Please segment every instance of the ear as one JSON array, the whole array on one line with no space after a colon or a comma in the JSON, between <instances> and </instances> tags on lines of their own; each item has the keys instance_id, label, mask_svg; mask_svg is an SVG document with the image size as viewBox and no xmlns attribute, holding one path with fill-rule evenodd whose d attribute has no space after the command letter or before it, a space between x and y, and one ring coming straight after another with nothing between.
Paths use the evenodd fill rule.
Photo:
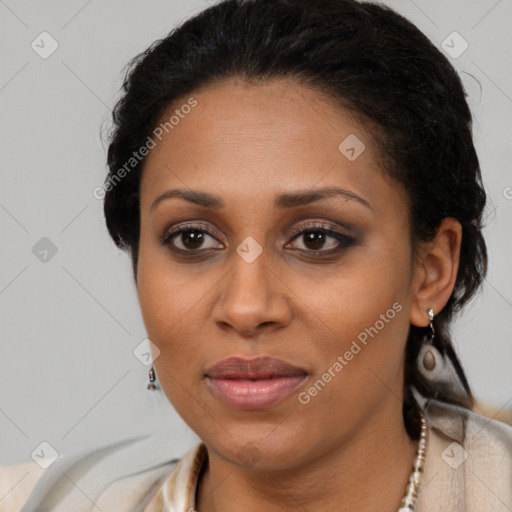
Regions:
<instances>
[{"instance_id":1,"label":"ear","mask_svg":"<svg viewBox=\"0 0 512 512\"><path fill-rule=\"evenodd\" d=\"M456 280L459 264L460 249L462 237L462 226L455 218L444 218L437 230L433 240L422 245L419 251L418 260L415 266L415 272L413 282L411 307L410 312L410 323L419 327L424 327L429 325L427 310L432 307L434 314L439 313L446 304L452 293Z\"/></svg>"}]
</instances>

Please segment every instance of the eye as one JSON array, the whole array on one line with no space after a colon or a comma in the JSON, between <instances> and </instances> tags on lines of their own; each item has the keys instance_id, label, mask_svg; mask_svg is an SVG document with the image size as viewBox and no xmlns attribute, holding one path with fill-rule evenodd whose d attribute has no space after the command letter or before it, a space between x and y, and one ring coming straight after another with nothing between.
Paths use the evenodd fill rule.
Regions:
<instances>
[{"instance_id":1,"label":"eye","mask_svg":"<svg viewBox=\"0 0 512 512\"><path fill-rule=\"evenodd\" d=\"M331 227L323 224L308 225L304 230L304 226L297 232L292 240L297 240L302 241L303 248L299 246L298 250L302 251L313 252L318 252L330 254L338 252L352 245L355 241L353 237L335 230ZM289 243L287 247L291 244Z\"/></svg>"},{"instance_id":2,"label":"eye","mask_svg":"<svg viewBox=\"0 0 512 512\"><path fill-rule=\"evenodd\" d=\"M210 249L223 248L222 244L215 243L205 247L205 242L209 239L216 240L211 233L202 226L189 224L185 226L178 226L178 228L168 233L165 233L160 239L160 241L163 245L168 246L171 251L178 252L199 252L198 249L208 250Z\"/></svg>"}]
</instances>

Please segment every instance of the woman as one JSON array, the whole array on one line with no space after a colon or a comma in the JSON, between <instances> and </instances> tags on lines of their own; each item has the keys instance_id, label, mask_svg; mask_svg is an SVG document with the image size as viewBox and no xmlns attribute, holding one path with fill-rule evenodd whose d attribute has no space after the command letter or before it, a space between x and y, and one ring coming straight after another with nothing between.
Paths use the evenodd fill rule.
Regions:
<instances>
[{"instance_id":1,"label":"woman","mask_svg":"<svg viewBox=\"0 0 512 512\"><path fill-rule=\"evenodd\" d=\"M14 491L24 510L250 511L316 510L335 511L492 511L512 509L512 426L475 413L472 394L450 340L450 320L476 292L486 272L487 254L481 231L485 197L471 131L471 116L459 78L447 59L410 23L387 7L348 0L225 0L190 19L133 61L123 86L124 94L116 106L109 150L104 208L108 230L117 246L130 251L140 306L153 350L152 386L156 375L165 395L202 441L180 460L170 459L165 438L154 436L60 458L38 478L30 497Z\"/></svg>"}]
</instances>

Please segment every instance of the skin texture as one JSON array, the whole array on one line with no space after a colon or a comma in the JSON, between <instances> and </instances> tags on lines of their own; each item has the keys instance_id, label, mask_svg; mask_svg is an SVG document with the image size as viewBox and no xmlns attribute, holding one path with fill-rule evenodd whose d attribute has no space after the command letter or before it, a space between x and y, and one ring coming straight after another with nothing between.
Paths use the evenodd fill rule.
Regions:
<instances>
[{"instance_id":1,"label":"skin texture","mask_svg":"<svg viewBox=\"0 0 512 512\"><path fill-rule=\"evenodd\" d=\"M232 78L193 93L198 104L149 152L141 184L141 232L137 281L139 302L149 337L161 352L154 365L161 385L172 405L208 447L209 464L198 486L198 512L311 510L392 512L398 510L415 454L416 443L407 436L402 418L403 360L409 324L428 326L427 307L439 313L451 294L457 271L461 234L459 222L445 218L434 241L420 245L417 260L412 260L408 197L403 187L388 177L379 166L379 156L366 126L324 94L283 78L254 85ZM257 354L280 358L305 369L309 376L297 391L270 408L247 411L232 409L213 395L204 376L206 369L227 356L257 357ZM308 390L350 347L359 334L377 322L397 302L402 307L323 388L305 405L298 400L298 394ZM291 208L274 207L274 197L285 192L317 189L327 186L340 187L364 199L370 206L342 195ZM175 187L220 195L226 206L218 210L195 205L180 198L164 199L151 211L151 205L159 195ZM324 245L293 233L319 223L354 238L353 243L334 255L321 256L340 242L326 234ZM165 246L157 238L184 223L201 225L204 244L192 244L180 234ZM351 133L365 143L365 151L352 162L337 147ZM235 250L250 235L264 250L252 263L245 261ZM190 252L176 256L168 249L174 246ZM170 112L187 102L188 97L174 103ZM253 458L239 456L250 448Z\"/></svg>"}]
</instances>

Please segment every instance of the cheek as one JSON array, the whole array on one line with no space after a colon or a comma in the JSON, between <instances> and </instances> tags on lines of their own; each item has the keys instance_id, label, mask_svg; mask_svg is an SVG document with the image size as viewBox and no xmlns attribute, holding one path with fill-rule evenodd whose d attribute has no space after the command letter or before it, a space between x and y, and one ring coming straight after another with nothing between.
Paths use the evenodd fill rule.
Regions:
<instances>
[{"instance_id":1,"label":"cheek","mask_svg":"<svg viewBox=\"0 0 512 512\"><path fill-rule=\"evenodd\" d=\"M188 312L200 298L197 282L191 278L191 271L184 265L171 264L170 255L159 244L149 232L149 228L142 228L137 271L138 277L137 294L143 317L150 339L159 345L165 337L165 332L171 333Z\"/></svg>"},{"instance_id":2,"label":"cheek","mask_svg":"<svg viewBox=\"0 0 512 512\"><path fill-rule=\"evenodd\" d=\"M351 254L340 267L313 284L304 282L307 293L304 298L312 310L321 317L332 339L341 338L345 340L355 337L366 328L374 325L392 306L397 300L405 310L405 304L409 299L410 268L409 249L405 243L399 244L400 238L393 244L383 238L375 236L356 252ZM384 325L396 324L396 311L392 309L389 313L392 321Z\"/></svg>"},{"instance_id":3,"label":"cheek","mask_svg":"<svg viewBox=\"0 0 512 512\"><path fill-rule=\"evenodd\" d=\"M200 287L192 282L186 272L178 266L169 264L169 258L164 251L152 244L142 235L139 254L137 293L141 311L148 336L161 352L159 359L167 358L169 351L178 356L183 352L176 346L180 339L179 335L188 314L193 313L194 306L200 299ZM160 364L157 359L156 364Z\"/></svg>"},{"instance_id":4,"label":"cheek","mask_svg":"<svg viewBox=\"0 0 512 512\"><path fill-rule=\"evenodd\" d=\"M205 288L197 282L191 282L182 276L174 276L170 268L163 269L159 273L157 267L153 267L148 271L142 272L139 278L138 297L148 337L159 347L162 352L171 350L179 356L189 343L190 339L194 340L194 329L197 324L195 320L199 304L204 293Z\"/></svg>"},{"instance_id":5,"label":"cheek","mask_svg":"<svg viewBox=\"0 0 512 512\"><path fill-rule=\"evenodd\" d=\"M155 266L149 265L139 275L138 296L142 314L148 337L159 349L159 355L153 360L159 383L168 399L182 415L190 399L190 393L195 394L191 387L191 383L196 382L201 378L199 365L201 349L199 342L201 338L194 330L198 323L195 319L194 305L201 300L201 287L188 282L180 285L183 275L179 278L170 274L172 270L168 268L162 274Z\"/></svg>"},{"instance_id":6,"label":"cheek","mask_svg":"<svg viewBox=\"0 0 512 512\"><path fill-rule=\"evenodd\" d=\"M141 311L148 337L160 350L159 356L155 359L155 366L160 384L171 402L177 403L190 401L190 396L185 389L195 385L201 380L206 362L204 353L210 337L206 332L208 315L205 311L205 305L209 303L221 276L217 273L206 271L200 266L171 263L170 257L165 251L141 238L139 257L137 293Z\"/></svg>"},{"instance_id":7,"label":"cheek","mask_svg":"<svg viewBox=\"0 0 512 512\"><path fill-rule=\"evenodd\" d=\"M347 361L346 366L356 369L371 367L375 370L385 369L386 364L398 365L408 328L407 304L404 304L406 295L398 292L393 283L381 281L378 285L357 289L351 288L348 294L344 285L331 290L331 301L322 296L321 305L317 310L325 321L325 330L326 340L318 359L324 361L324 365L331 365L341 355Z\"/></svg>"},{"instance_id":8,"label":"cheek","mask_svg":"<svg viewBox=\"0 0 512 512\"><path fill-rule=\"evenodd\" d=\"M304 355L317 363L313 383L320 379L329 383L324 387L319 382L317 391L311 390L316 397L311 400L332 407L348 406L348 410L358 410L357 401L362 398L371 401L390 393L390 388L400 393L402 363L409 326L410 276L410 264L409 249L406 243L401 244L397 243L374 243L372 250L364 249L354 263L332 276L329 284L322 283L308 290L308 306L323 322L316 324L322 326L316 335L317 345L305 347Z\"/></svg>"}]
</instances>

